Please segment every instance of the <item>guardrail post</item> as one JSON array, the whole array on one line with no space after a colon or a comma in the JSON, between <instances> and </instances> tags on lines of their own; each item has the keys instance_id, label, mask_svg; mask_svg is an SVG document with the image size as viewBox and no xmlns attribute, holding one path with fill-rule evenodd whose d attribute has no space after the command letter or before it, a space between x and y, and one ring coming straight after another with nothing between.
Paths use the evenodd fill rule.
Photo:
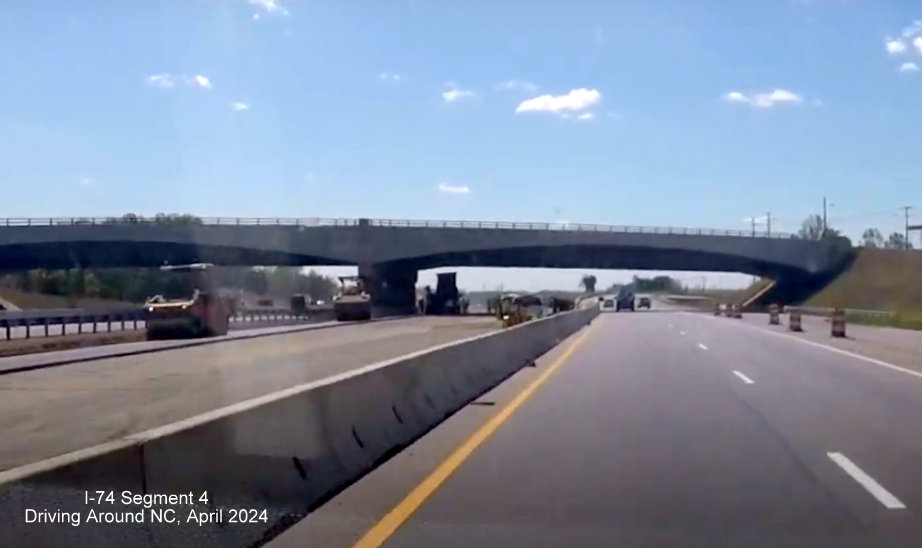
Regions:
<instances>
[{"instance_id":1,"label":"guardrail post","mask_svg":"<svg viewBox=\"0 0 922 548\"><path fill-rule=\"evenodd\" d=\"M95 315L93 317L93 333L96 334L97 332L97 319Z\"/></svg>"},{"instance_id":2,"label":"guardrail post","mask_svg":"<svg viewBox=\"0 0 922 548\"><path fill-rule=\"evenodd\" d=\"M77 318L78 322L78 334L82 334L83 330L82 325L83 327L83 320L82 316Z\"/></svg>"},{"instance_id":3,"label":"guardrail post","mask_svg":"<svg viewBox=\"0 0 922 548\"><path fill-rule=\"evenodd\" d=\"M11 338L11 329L9 323L10 322L4 322L5 324L5 332L6 340L10 340Z\"/></svg>"},{"instance_id":4,"label":"guardrail post","mask_svg":"<svg viewBox=\"0 0 922 548\"><path fill-rule=\"evenodd\" d=\"M61 325L61 336L67 335L66 334L65 330L66 326L66 322L62 320Z\"/></svg>"},{"instance_id":5,"label":"guardrail post","mask_svg":"<svg viewBox=\"0 0 922 548\"><path fill-rule=\"evenodd\" d=\"M121 317L121 330L124 331L125 329L125 318L123 314Z\"/></svg>"},{"instance_id":6,"label":"guardrail post","mask_svg":"<svg viewBox=\"0 0 922 548\"><path fill-rule=\"evenodd\" d=\"M31 324L30 320L26 320L26 339L30 339L31 337Z\"/></svg>"},{"instance_id":7,"label":"guardrail post","mask_svg":"<svg viewBox=\"0 0 922 548\"><path fill-rule=\"evenodd\" d=\"M43 319L44 333L45 337L49 337L49 322L48 318Z\"/></svg>"},{"instance_id":8,"label":"guardrail post","mask_svg":"<svg viewBox=\"0 0 922 548\"><path fill-rule=\"evenodd\" d=\"M133 318L133 329L136 330L138 329L138 320L136 314Z\"/></svg>"},{"instance_id":9,"label":"guardrail post","mask_svg":"<svg viewBox=\"0 0 922 548\"><path fill-rule=\"evenodd\" d=\"M107 325L107 332L111 333L112 329L112 321L111 316L107 315L106 317Z\"/></svg>"}]
</instances>

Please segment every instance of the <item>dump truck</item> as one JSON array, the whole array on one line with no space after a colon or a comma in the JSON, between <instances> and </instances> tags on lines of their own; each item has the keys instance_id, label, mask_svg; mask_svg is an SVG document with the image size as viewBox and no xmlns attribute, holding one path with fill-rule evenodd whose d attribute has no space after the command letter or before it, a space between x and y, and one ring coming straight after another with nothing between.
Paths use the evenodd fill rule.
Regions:
<instances>
[{"instance_id":1,"label":"dump truck","mask_svg":"<svg viewBox=\"0 0 922 548\"><path fill-rule=\"evenodd\" d=\"M426 314L433 315L455 315L459 314L461 310L460 293L456 284L456 273L452 272L450 273L439 273L437 276L437 285L434 294L427 286L426 293L426 303L425 308Z\"/></svg>"},{"instance_id":2,"label":"dump truck","mask_svg":"<svg viewBox=\"0 0 922 548\"><path fill-rule=\"evenodd\" d=\"M290 307L293 315L297 317L307 316L309 313L309 307L311 299L310 297L302 294L296 294L291 297L290 303Z\"/></svg>"},{"instance_id":3,"label":"dump truck","mask_svg":"<svg viewBox=\"0 0 922 548\"><path fill-rule=\"evenodd\" d=\"M189 274L192 279L192 295L178 298L170 298L171 296L156 295L148 299L145 305L147 313L147 325L146 334L148 339L219 336L227 334L231 317L235 312L234 299L219 294L213 286L209 273L213 265L201 263L187 265L165 266L160 270Z\"/></svg>"},{"instance_id":4,"label":"dump truck","mask_svg":"<svg viewBox=\"0 0 922 548\"><path fill-rule=\"evenodd\" d=\"M348 321L367 320L371 319L372 313L371 296L367 290L367 280L361 276L345 276L339 278L341 285L340 293L333 297L333 307L337 321Z\"/></svg>"},{"instance_id":5,"label":"dump truck","mask_svg":"<svg viewBox=\"0 0 922 548\"><path fill-rule=\"evenodd\" d=\"M616 311L626 310L635 311L635 288L633 284L627 284L619 288L616 299Z\"/></svg>"}]
</instances>

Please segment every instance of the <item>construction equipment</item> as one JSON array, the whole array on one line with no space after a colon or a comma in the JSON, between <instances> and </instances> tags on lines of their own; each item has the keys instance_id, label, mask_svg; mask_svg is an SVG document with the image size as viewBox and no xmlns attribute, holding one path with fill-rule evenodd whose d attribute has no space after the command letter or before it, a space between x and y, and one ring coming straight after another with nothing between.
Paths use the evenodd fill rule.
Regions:
<instances>
[{"instance_id":1,"label":"construction equipment","mask_svg":"<svg viewBox=\"0 0 922 548\"><path fill-rule=\"evenodd\" d=\"M616 300L616 311L620 311L623 309L633 312L635 311L635 293L634 284L620 286Z\"/></svg>"},{"instance_id":2,"label":"construction equipment","mask_svg":"<svg viewBox=\"0 0 922 548\"><path fill-rule=\"evenodd\" d=\"M371 319L372 311L371 295L367 290L365 276L344 276L339 278L342 286L338 295L333 297L333 307L337 321L361 321Z\"/></svg>"},{"instance_id":3,"label":"construction equipment","mask_svg":"<svg viewBox=\"0 0 922 548\"><path fill-rule=\"evenodd\" d=\"M301 294L292 295L290 302L290 307L293 315L298 317L308 316L308 306L310 303L310 296L306 296Z\"/></svg>"},{"instance_id":4,"label":"construction equipment","mask_svg":"<svg viewBox=\"0 0 922 548\"><path fill-rule=\"evenodd\" d=\"M235 306L232 298L220 295L214 287L210 275L212 264L197 263L195 264L161 267L161 270L177 273L187 273L191 276L192 296L183 298L169 298L170 296L157 295L148 299L145 305L148 314L146 335L148 339L180 337L194 337L227 335L230 317L235 314Z\"/></svg>"},{"instance_id":5,"label":"construction equipment","mask_svg":"<svg viewBox=\"0 0 922 548\"><path fill-rule=\"evenodd\" d=\"M439 273L437 276L437 284L435 293L432 293L427 286L426 293L426 299L425 310L427 315L456 315L460 313L460 293L456 284L456 273L453 272L449 273Z\"/></svg>"},{"instance_id":6,"label":"construction equipment","mask_svg":"<svg viewBox=\"0 0 922 548\"><path fill-rule=\"evenodd\" d=\"M527 295L507 294L502 297L500 303L500 316L502 320L503 327L509 327L544 316L544 307L539 297L535 295Z\"/></svg>"}]
</instances>

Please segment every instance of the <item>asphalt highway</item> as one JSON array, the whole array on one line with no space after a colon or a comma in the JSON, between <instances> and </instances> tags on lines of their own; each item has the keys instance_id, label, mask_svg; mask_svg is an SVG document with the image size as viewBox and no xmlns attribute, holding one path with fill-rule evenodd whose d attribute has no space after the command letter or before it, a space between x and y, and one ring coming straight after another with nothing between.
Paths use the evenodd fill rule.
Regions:
<instances>
[{"instance_id":1,"label":"asphalt highway","mask_svg":"<svg viewBox=\"0 0 922 548\"><path fill-rule=\"evenodd\" d=\"M645 312L604 314L541 360L439 427L275 540L272 547L307 546L372 548L479 547L794 547L922 547L922 378L917 374L811 344L739 321L701 313Z\"/></svg>"},{"instance_id":2,"label":"asphalt highway","mask_svg":"<svg viewBox=\"0 0 922 548\"><path fill-rule=\"evenodd\" d=\"M451 341L475 336L499 328L495 319L487 317L414 317L285 332L299 328L266 328L271 336L241 340L243 332L232 333L222 341L193 347L170 348L183 341L152 341L0 359L0 369L49 359L76 358L89 360L57 367L0 375L0 471L174 422L252 398ZM128 349L143 350L154 348L162 351L114 357L111 352Z\"/></svg>"}]
</instances>

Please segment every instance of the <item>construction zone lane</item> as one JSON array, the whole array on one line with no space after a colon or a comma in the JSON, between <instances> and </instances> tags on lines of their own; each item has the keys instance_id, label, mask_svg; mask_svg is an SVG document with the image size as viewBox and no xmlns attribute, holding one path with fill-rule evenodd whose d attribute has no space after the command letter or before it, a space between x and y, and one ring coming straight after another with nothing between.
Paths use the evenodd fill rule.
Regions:
<instances>
[{"instance_id":1,"label":"construction zone lane","mask_svg":"<svg viewBox=\"0 0 922 548\"><path fill-rule=\"evenodd\" d=\"M0 433L5 441L0 448L0 469L6 469L72 451L165 424L291 386L324 378L389 358L498 329L498 321L488 317L417 317L301 332L113 358L105 358L0 377Z\"/></svg>"}]
</instances>

